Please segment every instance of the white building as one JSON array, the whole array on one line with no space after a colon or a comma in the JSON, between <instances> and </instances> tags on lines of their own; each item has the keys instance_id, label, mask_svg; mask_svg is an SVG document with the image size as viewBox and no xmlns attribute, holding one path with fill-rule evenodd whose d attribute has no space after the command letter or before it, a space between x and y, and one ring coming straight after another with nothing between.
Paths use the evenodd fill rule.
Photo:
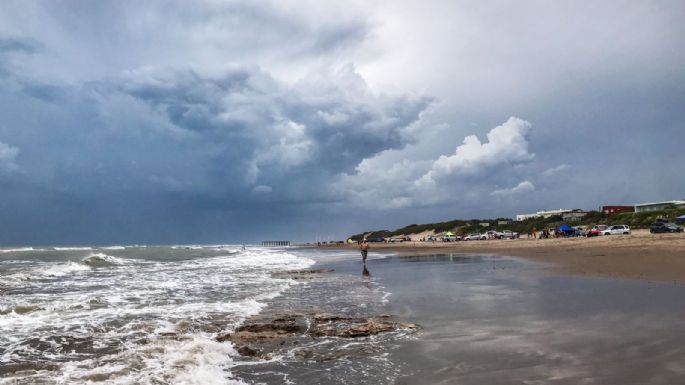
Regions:
<instances>
[{"instance_id":1,"label":"white building","mask_svg":"<svg viewBox=\"0 0 685 385\"><path fill-rule=\"evenodd\" d=\"M523 221L531 218L542 217L547 218L556 215L563 215L563 214L575 211L571 209L559 209L557 210L541 211L531 214L522 214L516 215L516 221Z\"/></svg>"},{"instance_id":2,"label":"white building","mask_svg":"<svg viewBox=\"0 0 685 385\"><path fill-rule=\"evenodd\" d=\"M685 206L685 200L673 200L671 201L659 202L638 204L634 206L636 213L642 212L653 211L657 211L666 209L670 207L679 206Z\"/></svg>"},{"instance_id":3,"label":"white building","mask_svg":"<svg viewBox=\"0 0 685 385\"><path fill-rule=\"evenodd\" d=\"M573 222L582 220L588 213L586 211L578 209L575 209L570 212L564 213L562 215L562 220L565 222Z\"/></svg>"}]
</instances>

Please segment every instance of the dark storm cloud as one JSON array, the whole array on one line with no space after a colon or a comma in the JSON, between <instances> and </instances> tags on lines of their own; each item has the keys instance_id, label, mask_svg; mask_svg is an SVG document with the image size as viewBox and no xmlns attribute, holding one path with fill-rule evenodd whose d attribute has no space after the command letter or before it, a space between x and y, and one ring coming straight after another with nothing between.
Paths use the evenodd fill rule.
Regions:
<instances>
[{"instance_id":1,"label":"dark storm cloud","mask_svg":"<svg viewBox=\"0 0 685 385\"><path fill-rule=\"evenodd\" d=\"M41 45L36 41L32 39L9 36L2 36L0 33L0 76L8 76L11 72L11 68L17 60L19 55L30 55L36 53L41 49Z\"/></svg>"},{"instance_id":2,"label":"dark storm cloud","mask_svg":"<svg viewBox=\"0 0 685 385\"><path fill-rule=\"evenodd\" d=\"M4 80L16 82L20 87L0 91L0 99L12 100L13 105L4 105L6 116L0 129L0 138L17 146L4 145L5 168L21 167L26 173L3 193L14 207L41 211L54 218L40 226L59 226L73 234L82 226L89 227L82 235L94 240L112 242L105 234L122 224L121 210L130 211L142 227L159 226L165 210L169 207L186 218L176 225L182 227L164 234L163 239L172 242L171 234L185 234L188 238L208 240L203 234L188 236L186 226L205 217L228 215L238 221L254 212L287 212L303 204L311 205L333 199L323 186L339 172L353 169L364 158L388 149L399 149L414 140L405 131L428 105L430 99L401 95L378 95L372 92L350 65L337 70L314 74L292 85L279 82L257 67L228 68L220 74L204 75L192 70L150 68L128 72L119 77L75 85L46 84L13 72ZM37 225L37 216L28 216L19 221L15 230ZM123 229L115 233L140 242L138 237ZM7 241L20 236L10 228L4 236ZM98 217L107 218L101 226L91 227ZM137 235L155 233L149 229ZM143 221L141 212L150 217ZM16 159L20 149L23 158Z\"/></svg>"},{"instance_id":3,"label":"dark storm cloud","mask_svg":"<svg viewBox=\"0 0 685 385\"><path fill-rule=\"evenodd\" d=\"M366 228L466 217L500 216L563 206L593 208L602 203L627 204L642 201L681 198L685 191L680 164L684 135L685 71L683 5L678 2L496 2L486 5L457 1L400 0L388 3L239 1L51 2L8 1L0 3L0 214L5 220L0 229L0 243L120 241L159 242L254 240L255 229L307 241L318 231L341 236Z\"/></svg>"},{"instance_id":4,"label":"dark storm cloud","mask_svg":"<svg viewBox=\"0 0 685 385\"><path fill-rule=\"evenodd\" d=\"M40 49L41 45L33 39L26 38L10 37L0 37L0 54L4 54L13 52L34 53Z\"/></svg>"},{"instance_id":5,"label":"dark storm cloud","mask_svg":"<svg viewBox=\"0 0 685 385\"><path fill-rule=\"evenodd\" d=\"M269 75L255 68L242 68L230 70L218 77L206 77L191 71L149 73L111 81L111 87L142 101L172 125L215 143L225 143L238 158L252 159L262 172L277 167L282 174L284 164L294 167L313 165L333 173L352 170L363 159L384 150L401 148L413 138L403 135L403 130L416 121L431 100L425 98L389 95L374 95L352 67L345 67L337 72L313 75L311 79L305 79L292 86L285 86L272 79ZM302 151L296 155L299 159L283 159L282 154L302 145ZM287 140L289 148L277 148Z\"/></svg>"}]
</instances>

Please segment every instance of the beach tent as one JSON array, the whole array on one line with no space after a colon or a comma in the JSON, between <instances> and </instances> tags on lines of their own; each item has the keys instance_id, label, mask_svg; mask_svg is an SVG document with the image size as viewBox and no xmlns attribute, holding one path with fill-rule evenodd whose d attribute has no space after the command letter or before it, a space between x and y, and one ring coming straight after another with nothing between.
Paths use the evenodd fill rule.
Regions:
<instances>
[{"instance_id":1,"label":"beach tent","mask_svg":"<svg viewBox=\"0 0 685 385\"><path fill-rule=\"evenodd\" d=\"M575 229L570 226L566 224L562 224L559 228L559 231L563 232L568 235L574 235L576 231Z\"/></svg>"},{"instance_id":2,"label":"beach tent","mask_svg":"<svg viewBox=\"0 0 685 385\"><path fill-rule=\"evenodd\" d=\"M685 215L682 215L676 218L674 219L677 221L681 222L685 221Z\"/></svg>"},{"instance_id":3,"label":"beach tent","mask_svg":"<svg viewBox=\"0 0 685 385\"><path fill-rule=\"evenodd\" d=\"M442 235L445 236L450 237L456 235L453 232L449 231L446 232Z\"/></svg>"}]
</instances>

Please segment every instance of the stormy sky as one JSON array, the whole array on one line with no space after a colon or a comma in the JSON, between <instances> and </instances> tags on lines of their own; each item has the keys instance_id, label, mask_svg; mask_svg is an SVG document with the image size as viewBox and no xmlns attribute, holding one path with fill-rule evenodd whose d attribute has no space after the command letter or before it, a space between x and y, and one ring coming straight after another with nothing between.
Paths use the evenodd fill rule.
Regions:
<instances>
[{"instance_id":1,"label":"stormy sky","mask_svg":"<svg viewBox=\"0 0 685 385\"><path fill-rule=\"evenodd\" d=\"M267 239L306 241L337 239L366 230L462 218L512 217L518 213L561 208L592 209L604 204L625 204L685 198L685 4L681 1L376 1L8 1L0 2L0 245L42 244L201 243L256 242Z\"/></svg>"}]
</instances>

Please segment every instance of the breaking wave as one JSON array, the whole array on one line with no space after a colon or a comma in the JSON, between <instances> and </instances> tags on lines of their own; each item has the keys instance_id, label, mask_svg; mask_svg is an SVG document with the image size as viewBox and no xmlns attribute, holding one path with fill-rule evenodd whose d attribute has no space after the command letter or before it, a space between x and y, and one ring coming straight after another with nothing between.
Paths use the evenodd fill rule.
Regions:
<instances>
[{"instance_id":1,"label":"breaking wave","mask_svg":"<svg viewBox=\"0 0 685 385\"><path fill-rule=\"evenodd\" d=\"M94 253L84 258L81 262L86 265L94 268L101 267L106 267L120 265L124 263L124 259L101 253Z\"/></svg>"},{"instance_id":2,"label":"breaking wave","mask_svg":"<svg viewBox=\"0 0 685 385\"><path fill-rule=\"evenodd\" d=\"M38 251L43 251L43 249L35 249L32 247L21 247L23 248L4 249L0 249L0 253L6 253L19 252Z\"/></svg>"},{"instance_id":3,"label":"breaking wave","mask_svg":"<svg viewBox=\"0 0 685 385\"><path fill-rule=\"evenodd\" d=\"M231 332L247 317L259 313L270 299L279 295L297 281L272 278L273 271L308 268L314 262L310 259L279 251L251 249L235 253L231 250L204 249L204 252L179 250L166 247L153 247L143 253L130 248L114 256L99 252L81 253L78 260L33 260L31 265L0 262L0 291L4 282L15 281L5 293L0 310L0 363L7 366L0 382L15 384L56 383L85 384L100 382L111 384L244 384L230 375L236 352L231 344L218 342L215 337L217 333ZM80 254L67 252L61 258L70 259ZM51 371L41 370L48 365Z\"/></svg>"},{"instance_id":4,"label":"breaking wave","mask_svg":"<svg viewBox=\"0 0 685 385\"><path fill-rule=\"evenodd\" d=\"M124 250L127 248L124 246L103 246L105 247L100 247L100 249L107 250Z\"/></svg>"}]
</instances>

